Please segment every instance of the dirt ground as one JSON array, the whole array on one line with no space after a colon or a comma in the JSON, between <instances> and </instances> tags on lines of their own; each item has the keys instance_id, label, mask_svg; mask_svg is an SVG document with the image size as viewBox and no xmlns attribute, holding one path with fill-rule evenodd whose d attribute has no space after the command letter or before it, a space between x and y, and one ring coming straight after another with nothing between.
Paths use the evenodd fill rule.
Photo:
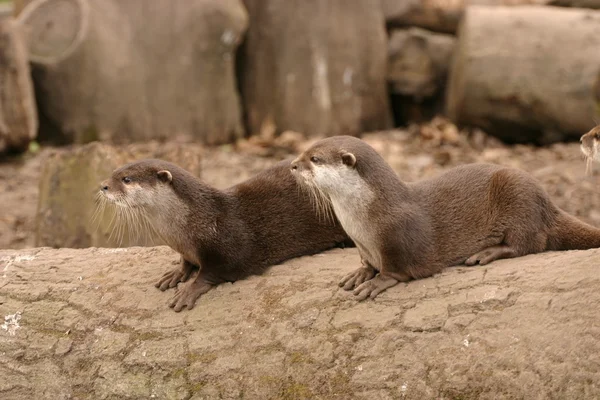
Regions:
<instances>
[{"instance_id":1,"label":"dirt ground","mask_svg":"<svg viewBox=\"0 0 600 400\"><path fill-rule=\"evenodd\" d=\"M363 137L378 150L404 180L411 181L430 177L456 165L473 162L490 162L518 167L530 172L540 181L559 206L589 223L600 227L600 188L598 175L585 176L585 163L579 151L579 143L561 144L540 148L522 145L506 146L480 131L458 131L456 127L439 118L429 123L404 130L397 130L368 134ZM0 162L0 248L20 249L34 247L35 218L38 194L38 182L42 164L47 155L56 149L43 147L40 152ZM298 139L298 135L288 132L278 139L255 138L232 145L210 148L198 147L201 159L202 180L219 188L224 188L239 182L283 158L293 156L312 142Z\"/></svg>"}]
</instances>

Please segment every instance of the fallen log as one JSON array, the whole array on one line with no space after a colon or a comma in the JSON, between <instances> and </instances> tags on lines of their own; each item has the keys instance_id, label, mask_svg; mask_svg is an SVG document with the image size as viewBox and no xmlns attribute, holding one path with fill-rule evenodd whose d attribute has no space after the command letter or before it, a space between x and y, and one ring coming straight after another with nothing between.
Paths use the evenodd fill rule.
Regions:
<instances>
[{"instance_id":1,"label":"fallen log","mask_svg":"<svg viewBox=\"0 0 600 400\"><path fill-rule=\"evenodd\" d=\"M471 5L500 5L511 6L530 5L535 4L539 5L546 4L549 0L382 0L382 4L386 21L388 25L398 27L407 27L414 26L428 29L436 32L455 33L466 8ZM560 1L571 1L569 0L557 0Z\"/></svg>"},{"instance_id":2,"label":"fallen log","mask_svg":"<svg viewBox=\"0 0 600 400\"><path fill-rule=\"evenodd\" d=\"M14 400L88 398L91 392L95 399L123 398L192 399L240 398L257 399L425 399L434 398L489 399L545 398L550 399L599 398L599 363L600 280L597 262L600 250L555 252L497 261L487 266L450 268L435 277L410 282L389 289L373 301L358 302L337 286L338 279L361 264L357 249L335 250L315 256L294 259L247 280L224 284L204 295L193 310L175 314L166 304L175 291L161 292L152 285L179 257L167 247L123 249L37 249L0 251L0 377L0 397Z\"/></svg>"},{"instance_id":3,"label":"fallen log","mask_svg":"<svg viewBox=\"0 0 600 400\"><path fill-rule=\"evenodd\" d=\"M457 123L476 125L493 134L513 142L534 141L545 143L562 140L568 137L577 138L596 124L594 120L600 116L600 53L596 50L600 44L600 38L597 34L600 12L589 10L552 7L484 7L474 6L468 8L461 25L448 85L447 102L447 114Z\"/></svg>"}]
</instances>

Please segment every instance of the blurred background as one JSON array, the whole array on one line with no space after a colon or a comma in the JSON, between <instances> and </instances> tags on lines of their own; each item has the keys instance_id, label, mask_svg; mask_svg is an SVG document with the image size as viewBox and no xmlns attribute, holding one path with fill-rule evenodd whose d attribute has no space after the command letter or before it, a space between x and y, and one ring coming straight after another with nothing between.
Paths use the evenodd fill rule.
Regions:
<instances>
[{"instance_id":1,"label":"blurred background","mask_svg":"<svg viewBox=\"0 0 600 400\"><path fill-rule=\"evenodd\" d=\"M535 175L561 207L593 225L600 226L600 191L596 175L587 176L577 140L600 120L600 9L599 0L165 0L0 0L0 248L119 246L152 244L151 238L126 238L120 244L110 237L110 215L103 215L96 227L91 221L95 206L93 198L101 182L120 164L149 156L173 161L220 189L239 182L282 159L294 156L320 137L344 134L359 136L375 147L406 182L430 177L460 163L489 162L522 168Z\"/></svg>"}]
</instances>

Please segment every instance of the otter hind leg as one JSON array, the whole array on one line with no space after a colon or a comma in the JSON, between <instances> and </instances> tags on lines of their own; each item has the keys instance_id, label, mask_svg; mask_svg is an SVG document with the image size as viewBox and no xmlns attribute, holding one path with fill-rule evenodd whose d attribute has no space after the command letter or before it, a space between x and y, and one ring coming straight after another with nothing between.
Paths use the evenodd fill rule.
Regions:
<instances>
[{"instance_id":1,"label":"otter hind leg","mask_svg":"<svg viewBox=\"0 0 600 400\"><path fill-rule=\"evenodd\" d=\"M501 244L486 247L468 258L465 262L466 265L471 266L477 264L484 265L496 260L501 259L513 258L544 251L546 246L547 234L543 231L534 233L522 231L510 231L505 234L505 238Z\"/></svg>"},{"instance_id":2,"label":"otter hind leg","mask_svg":"<svg viewBox=\"0 0 600 400\"><path fill-rule=\"evenodd\" d=\"M478 264L480 265L484 265L498 259L517 257L517 250L507 245L497 245L488 247L480 251L468 258L465 262L466 265L470 266Z\"/></svg>"}]
</instances>

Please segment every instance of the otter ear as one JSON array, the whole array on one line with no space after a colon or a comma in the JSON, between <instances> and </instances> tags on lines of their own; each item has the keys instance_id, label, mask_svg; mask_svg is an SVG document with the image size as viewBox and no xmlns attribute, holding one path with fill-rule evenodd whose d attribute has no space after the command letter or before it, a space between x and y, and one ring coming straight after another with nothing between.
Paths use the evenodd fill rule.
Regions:
<instances>
[{"instance_id":1,"label":"otter ear","mask_svg":"<svg viewBox=\"0 0 600 400\"><path fill-rule=\"evenodd\" d=\"M167 170L162 170L157 172L157 176L159 180L165 182L165 183L169 183L172 182L172 174Z\"/></svg>"},{"instance_id":2,"label":"otter ear","mask_svg":"<svg viewBox=\"0 0 600 400\"><path fill-rule=\"evenodd\" d=\"M346 165L350 167L354 167L356 163L356 157L351 153L345 153L343 154L342 155L342 162Z\"/></svg>"}]
</instances>

